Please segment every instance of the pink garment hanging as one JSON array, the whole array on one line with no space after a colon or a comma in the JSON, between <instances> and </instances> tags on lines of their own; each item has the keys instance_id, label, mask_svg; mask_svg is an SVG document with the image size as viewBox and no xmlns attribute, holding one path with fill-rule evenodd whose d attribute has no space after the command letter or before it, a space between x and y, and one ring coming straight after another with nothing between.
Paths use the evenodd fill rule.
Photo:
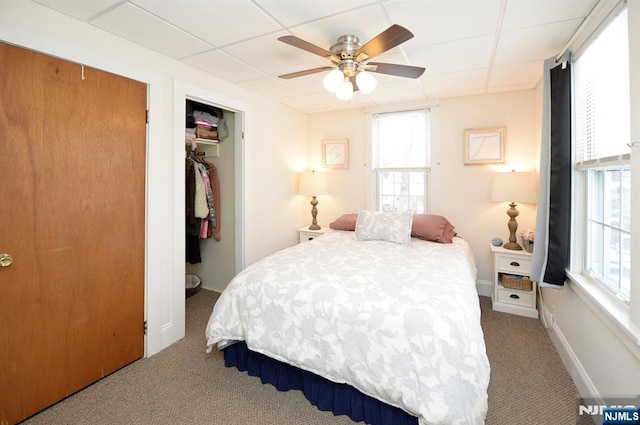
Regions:
<instances>
[{"instance_id":1,"label":"pink garment hanging","mask_svg":"<svg viewBox=\"0 0 640 425\"><path fill-rule=\"evenodd\" d=\"M200 239L205 239L209 237L208 233L209 225L209 220L207 219L201 219L201 223L200 236L199 234Z\"/></svg>"}]
</instances>

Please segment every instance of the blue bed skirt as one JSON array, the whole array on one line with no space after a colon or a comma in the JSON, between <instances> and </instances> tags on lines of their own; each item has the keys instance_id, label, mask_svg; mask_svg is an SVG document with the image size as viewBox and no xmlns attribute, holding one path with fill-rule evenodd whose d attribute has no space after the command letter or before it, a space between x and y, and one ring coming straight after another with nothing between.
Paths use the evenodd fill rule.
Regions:
<instances>
[{"instance_id":1,"label":"blue bed skirt","mask_svg":"<svg viewBox=\"0 0 640 425\"><path fill-rule=\"evenodd\" d=\"M418 419L400 409L383 403L360 392L347 384L337 384L314 374L270 358L264 355L249 350L244 342L238 342L224 349L225 366L230 367L236 366L240 371L247 371L249 375L260 377L263 383L271 384L280 391L288 391L293 389L302 391L306 398L320 410L332 412L336 415L346 415L356 422L362 421L371 425L418 425Z\"/></svg>"}]
</instances>

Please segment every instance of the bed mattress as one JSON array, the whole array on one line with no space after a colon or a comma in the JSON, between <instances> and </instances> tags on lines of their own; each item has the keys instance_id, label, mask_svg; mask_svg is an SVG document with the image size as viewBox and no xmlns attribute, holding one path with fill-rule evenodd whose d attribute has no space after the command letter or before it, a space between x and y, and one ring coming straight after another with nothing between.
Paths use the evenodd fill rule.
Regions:
<instances>
[{"instance_id":1,"label":"bed mattress","mask_svg":"<svg viewBox=\"0 0 640 425\"><path fill-rule=\"evenodd\" d=\"M476 268L469 246L462 238L455 238L451 245L412 239L410 246L381 241L356 241L352 231L330 231L312 241L287 248L249 266L232 280L215 305L206 330L208 347L221 349L238 341L244 341L250 350L310 372L337 383L346 383L367 395L418 417L419 424L483 424L487 410L487 392L490 370L480 323L480 308L475 286Z\"/></svg>"}]
</instances>

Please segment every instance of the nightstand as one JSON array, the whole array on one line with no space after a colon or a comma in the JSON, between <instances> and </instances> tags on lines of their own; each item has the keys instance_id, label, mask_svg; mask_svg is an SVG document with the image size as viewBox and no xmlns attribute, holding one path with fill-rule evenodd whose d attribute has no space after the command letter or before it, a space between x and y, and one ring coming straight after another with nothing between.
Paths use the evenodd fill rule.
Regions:
<instances>
[{"instance_id":1,"label":"nightstand","mask_svg":"<svg viewBox=\"0 0 640 425\"><path fill-rule=\"evenodd\" d=\"M538 312L536 306L536 283L531 281L531 290L517 289L513 289L503 286L502 281L506 276L511 277L517 276L530 278L531 274L532 258L532 254L525 251L520 251L505 249L501 247L491 246L493 257L493 285L492 298L493 310L503 312L534 318L538 318Z\"/></svg>"},{"instance_id":2,"label":"nightstand","mask_svg":"<svg viewBox=\"0 0 640 425\"><path fill-rule=\"evenodd\" d=\"M323 227L318 230L311 230L306 226L301 228L297 229L299 236L299 243L306 242L311 240L321 235L330 229L327 227Z\"/></svg>"}]
</instances>

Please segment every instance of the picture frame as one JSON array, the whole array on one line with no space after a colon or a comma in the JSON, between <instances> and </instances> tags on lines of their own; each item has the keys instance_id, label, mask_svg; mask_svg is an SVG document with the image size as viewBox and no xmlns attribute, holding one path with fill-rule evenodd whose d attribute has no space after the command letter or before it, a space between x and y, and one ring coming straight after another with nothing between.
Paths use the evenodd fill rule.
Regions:
<instances>
[{"instance_id":1,"label":"picture frame","mask_svg":"<svg viewBox=\"0 0 640 425\"><path fill-rule=\"evenodd\" d=\"M330 168L349 168L349 146L348 139L341 139L339 140L324 140L322 143L322 155L323 167Z\"/></svg>"},{"instance_id":2,"label":"picture frame","mask_svg":"<svg viewBox=\"0 0 640 425\"><path fill-rule=\"evenodd\" d=\"M500 164L505 163L506 131L506 127L487 127L485 128L472 128L464 129L464 165L477 165Z\"/></svg>"}]
</instances>

